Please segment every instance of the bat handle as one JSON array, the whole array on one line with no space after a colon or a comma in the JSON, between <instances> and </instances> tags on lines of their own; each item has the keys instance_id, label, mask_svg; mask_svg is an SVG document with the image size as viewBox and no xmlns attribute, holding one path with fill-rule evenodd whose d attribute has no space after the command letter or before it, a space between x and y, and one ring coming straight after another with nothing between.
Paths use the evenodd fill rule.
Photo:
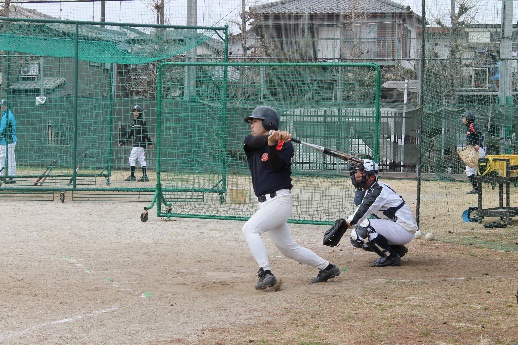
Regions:
<instances>
[{"instance_id":1,"label":"bat handle","mask_svg":"<svg viewBox=\"0 0 518 345\"><path fill-rule=\"evenodd\" d=\"M291 141L297 143L301 143L301 141L300 140L295 138L291 138Z\"/></svg>"}]
</instances>

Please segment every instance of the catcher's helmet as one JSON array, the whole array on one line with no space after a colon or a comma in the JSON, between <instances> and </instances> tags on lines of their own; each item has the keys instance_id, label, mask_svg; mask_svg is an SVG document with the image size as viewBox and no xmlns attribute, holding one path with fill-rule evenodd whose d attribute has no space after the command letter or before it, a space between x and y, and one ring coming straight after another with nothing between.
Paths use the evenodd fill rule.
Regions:
<instances>
[{"instance_id":1,"label":"catcher's helmet","mask_svg":"<svg viewBox=\"0 0 518 345\"><path fill-rule=\"evenodd\" d=\"M370 159L363 159L363 163L356 166L356 170L363 172L361 181L356 181L352 184L357 188L364 188L368 179L371 175L376 175L376 180L379 171L379 167L377 163Z\"/></svg>"},{"instance_id":2,"label":"catcher's helmet","mask_svg":"<svg viewBox=\"0 0 518 345\"><path fill-rule=\"evenodd\" d=\"M266 106L259 106L253 110L252 114L244 119L245 122L251 123L253 119L261 119L263 122L263 127L267 130L278 130L280 121L280 118L277 112L273 108Z\"/></svg>"},{"instance_id":3,"label":"catcher's helmet","mask_svg":"<svg viewBox=\"0 0 518 345\"><path fill-rule=\"evenodd\" d=\"M5 99L1 99L0 101L0 105L3 106L9 107L7 106L9 106L9 102Z\"/></svg>"},{"instance_id":4,"label":"catcher's helmet","mask_svg":"<svg viewBox=\"0 0 518 345\"><path fill-rule=\"evenodd\" d=\"M134 105L132 108L132 112L137 111L140 113L142 113L142 107L139 105Z\"/></svg>"},{"instance_id":5,"label":"catcher's helmet","mask_svg":"<svg viewBox=\"0 0 518 345\"><path fill-rule=\"evenodd\" d=\"M369 176L373 174L375 174L377 175L379 171L379 167L377 163L372 160L368 159L363 159L363 163L360 167L360 170L365 171Z\"/></svg>"},{"instance_id":6,"label":"catcher's helmet","mask_svg":"<svg viewBox=\"0 0 518 345\"><path fill-rule=\"evenodd\" d=\"M475 117L474 113L470 111L466 111L462 116L462 117L466 118L467 122L469 123L473 123L475 121Z\"/></svg>"}]
</instances>

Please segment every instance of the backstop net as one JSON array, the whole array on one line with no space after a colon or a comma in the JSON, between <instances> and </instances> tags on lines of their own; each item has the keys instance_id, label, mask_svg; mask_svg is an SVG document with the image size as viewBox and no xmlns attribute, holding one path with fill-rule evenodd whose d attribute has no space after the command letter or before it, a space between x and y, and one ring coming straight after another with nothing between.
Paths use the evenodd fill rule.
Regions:
<instances>
[{"instance_id":1,"label":"backstop net","mask_svg":"<svg viewBox=\"0 0 518 345\"><path fill-rule=\"evenodd\" d=\"M158 80L157 174L160 190L156 198L158 216L206 217L228 219L246 219L256 208L257 199L252 188L250 174L243 149L243 141L251 126L243 121L258 105L267 105L276 109L281 117L280 129L287 130L300 140L335 149L360 157L379 158L379 142L380 132L381 122L389 127L387 119L382 120L379 108L381 72L376 64L326 63L201 63L166 63L160 66ZM303 146L296 146L293 161L293 197L296 205L291 221L315 223L332 221L351 211L354 192L349 176L349 164Z\"/></svg>"}]
</instances>

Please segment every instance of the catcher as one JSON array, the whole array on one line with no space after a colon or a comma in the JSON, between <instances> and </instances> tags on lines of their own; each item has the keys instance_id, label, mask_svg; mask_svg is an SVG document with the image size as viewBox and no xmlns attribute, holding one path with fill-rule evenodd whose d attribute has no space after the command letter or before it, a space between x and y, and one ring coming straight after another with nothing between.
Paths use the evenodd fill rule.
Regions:
<instances>
[{"instance_id":1,"label":"catcher","mask_svg":"<svg viewBox=\"0 0 518 345\"><path fill-rule=\"evenodd\" d=\"M345 220L338 220L332 228L327 231L324 237L324 245L336 246L347 228L357 225L351 232L350 242L355 247L374 252L380 256L377 260L372 263L371 267L399 266L401 262L401 258L409 251L405 245L413 239L415 233L418 229L417 223L413 214L400 195L398 194L386 184L378 181L378 165L374 161L365 159L362 164L356 166L354 175L356 183L355 187L362 187L366 194L354 213Z\"/></svg>"}]
</instances>

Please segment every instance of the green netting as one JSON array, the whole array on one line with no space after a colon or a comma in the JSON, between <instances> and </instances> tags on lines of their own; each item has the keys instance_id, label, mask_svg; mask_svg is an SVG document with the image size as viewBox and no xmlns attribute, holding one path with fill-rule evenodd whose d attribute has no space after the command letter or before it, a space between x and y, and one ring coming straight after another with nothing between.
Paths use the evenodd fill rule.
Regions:
<instances>
[{"instance_id":1,"label":"green netting","mask_svg":"<svg viewBox=\"0 0 518 345\"><path fill-rule=\"evenodd\" d=\"M250 175L242 147L243 139L249 132L249 125L242 120L257 106L262 104L274 107L281 115L281 128L289 131L301 140L332 148L360 156L370 156L377 159L379 155L380 103L380 70L376 64L318 63L201 63L168 63L160 65L158 82L159 88L157 123L157 174L160 185L159 194L148 209L157 202L157 215L166 217L177 216L245 219L254 209L257 201L251 186ZM316 223L331 221L351 207L350 199L355 192L349 182L349 168L348 163L299 145L293 158L294 186L292 193L297 204L292 221Z\"/></svg>"},{"instance_id":2,"label":"green netting","mask_svg":"<svg viewBox=\"0 0 518 345\"><path fill-rule=\"evenodd\" d=\"M9 19L5 18L0 36L0 44L2 50L25 53L38 56L75 58L79 60L103 63L138 64L147 63L165 59L182 54L209 40L222 54L225 49L222 33L218 38L217 28L166 26L132 26L128 24L35 20Z\"/></svg>"},{"instance_id":3,"label":"green netting","mask_svg":"<svg viewBox=\"0 0 518 345\"><path fill-rule=\"evenodd\" d=\"M73 191L123 192L152 193L155 189L155 151L149 148L146 159L151 178L149 183L127 183L123 180L129 175L128 157L132 146L119 146L123 128L128 128L134 118L130 110L135 103L141 105L153 140L156 136L157 89L156 80L158 65L165 61L194 59L196 51L211 60L226 60L227 28L172 27L160 25L142 25L54 21L4 18L0 38L2 47L0 65L2 98L9 100L9 107L16 117L19 142L16 146L17 185L2 185L2 191L12 193L35 193L45 191ZM34 186L36 180L53 163L42 186ZM2 177L8 177L8 171L3 170Z\"/></svg>"}]
</instances>

